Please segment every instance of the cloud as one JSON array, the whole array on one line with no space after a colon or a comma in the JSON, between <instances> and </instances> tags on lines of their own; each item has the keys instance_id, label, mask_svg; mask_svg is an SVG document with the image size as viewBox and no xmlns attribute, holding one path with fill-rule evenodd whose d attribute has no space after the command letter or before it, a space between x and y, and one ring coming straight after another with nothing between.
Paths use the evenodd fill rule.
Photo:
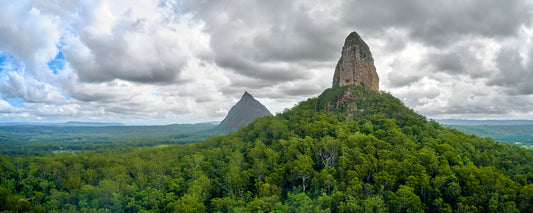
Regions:
<instances>
[{"instance_id":1,"label":"cloud","mask_svg":"<svg viewBox=\"0 0 533 213\"><path fill-rule=\"evenodd\" d=\"M9 71L6 75L0 78L0 92L3 98L22 98L25 102L34 103L38 103L61 104L65 102L65 97L61 95L57 87L47 83L38 80L29 75L24 72L24 68L23 68L17 72L13 71Z\"/></svg>"},{"instance_id":2,"label":"cloud","mask_svg":"<svg viewBox=\"0 0 533 213\"><path fill-rule=\"evenodd\" d=\"M204 21L206 25L206 32L211 35L210 45L215 53L215 61L218 65L250 78L266 80L273 86L279 83L296 80L309 77L305 74L311 67L312 62L323 61L331 62L338 54L341 45L338 41L344 39L344 32L339 32L332 23L336 20L329 18L333 13L318 17L321 12L333 4L327 5L312 3L285 1L218 1L214 2L196 1L185 1L175 7L176 11L188 11L196 18Z\"/></svg>"},{"instance_id":3,"label":"cloud","mask_svg":"<svg viewBox=\"0 0 533 213\"><path fill-rule=\"evenodd\" d=\"M533 102L532 80L533 54L530 41L533 37L532 20L532 3L520 0L501 1L497 0L448 1L430 2L419 0L393 1L384 0L368 1L286 1L234 0L208 1L194 0L112 1L100 0L92 1L33 1L1 2L0 8L0 46L0 54L5 58L0 67L0 120L20 120L37 118L47 120L105 120L129 123L147 123L154 124L221 120L227 111L245 91L249 91L275 114L330 87L334 70L346 35L355 29L371 47L380 80L380 88L391 93L419 112L434 117L528 116L533 120L533 111L527 107ZM50 68L59 52L65 57L59 69ZM23 100L23 107L14 108L4 100L11 98Z\"/></svg>"},{"instance_id":4,"label":"cloud","mask_svg":"<svg viewBox=\"0 0 533 213\"><path fill-rule=\"evenodd\" d=\"M533 73L530 71L533 70L533 45L529 50L529 55L525 58L515 49L503 48L497 55L496 61L498 72L494 74L488 83L488 85L493 85L503 87L506 92L511 95L533 95L533 85L530 83L533 82Z\"/></svg>"},{"instance_id":5,"label":"cloud","mask_svg":"<svg viewBox=\"0 0 533 213\"><path fill-rule=\"evenodd\" d=\"M408 74L397 72L390 72L388 76L387 76L391 83L390 86L395 87L399 87L408 86L422 79L422 76L420 75L416 75Z\"/></svg>"},{"instance_id":6,"label":"cloud","mask_svg":"<svg viewBox=\"0 0 533 213\"><path fill-rule=\"evenodd\" d=\"M83 12L80 16L92 18L80 20L75 26L76 33L68 37L63 51L68 62L79 76L79 80L85 82L103 82L117 79L145 83L176 83L179 79L179 74L196 52L209 52L207 44L209 37L201 33L202 25L193 21L185 15L179 17L178 22L168 22L163 15L157 16L143 16L142 12L137 13L135 8L126 8L118 14L109 14L112 6L108 3L103 2ZM157 13L158 8L153 8L148 14Z\"/></svg>"},{"instance_id":7,"label":"cloud","mask_svg":"<svg viewBox=\"0 0 533 213\"><path fill-rule=\"evenodd\" d=\"M58 52L56 45L58 45L61 33L58 21L56 17L41 13L38 9L32 6L29 1L22 0L14 2L10 1L2 1L0 4L0 20L3 20L0 24L0 44L1 50L16 57L16 59L24 62L29 72L32 72L33 76L39 79L48 78L51 72L46 72L46 62L54 58Z\"/></svg>"},{"instance_id":8,"label":"cloud","mask_svg":"<svg viewBox=\"0 0 533 213\"><path fill-rule=\"evenodd\" d=\"M15 108L8 103L8 102L3 99L0 99L0 113L11 113L15 112Z\"/></svg>"},{"instance_id":9,"label":"cloud","mask_svg":"<svg viewBox=\"0 0 533 213\"><path fill-rule=\"evenodd\" d=\"M421 0L391 1L386 0L368 1L353 0L345 2L342 12L342 20L346 20L347 26L356 26L360 29L372 31L379 33L390 27L408 29L411 38L421 41L427 45L440 47L455 43L469 36L498 38L515 35L522 26L531 24L531 4L526 1L519 0L501 1L497 0L481 1L444 1L434 2Z\"/></svg>"}]
</instances>

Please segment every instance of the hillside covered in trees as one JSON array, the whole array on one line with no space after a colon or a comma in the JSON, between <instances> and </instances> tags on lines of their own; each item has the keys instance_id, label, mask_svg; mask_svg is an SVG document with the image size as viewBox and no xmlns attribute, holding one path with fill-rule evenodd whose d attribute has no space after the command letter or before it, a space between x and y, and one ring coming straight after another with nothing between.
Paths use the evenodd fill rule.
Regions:
<instances>
[{"instance_id":1,"label":"hillside covered in trees","mask_svg":"<svg viewBox=\"0 0 533 213\"><path fill-rule=\"evenodd\" d=\"M68 154L28 157L0 156L0 211L6 210L44 212L51 210L63 212L137 212L144 210L158 212L396 212L533 212L533 153L517 146L503 144L443 127L410 110L390 94L351 86L327 90L317 98L308 99L291 109L272 117L263 117L229 135L212 137L200 143L187 145L171 145L167 147L139 148L132 151L83 152L78 154Z\"/></svg>"}]
</instances>

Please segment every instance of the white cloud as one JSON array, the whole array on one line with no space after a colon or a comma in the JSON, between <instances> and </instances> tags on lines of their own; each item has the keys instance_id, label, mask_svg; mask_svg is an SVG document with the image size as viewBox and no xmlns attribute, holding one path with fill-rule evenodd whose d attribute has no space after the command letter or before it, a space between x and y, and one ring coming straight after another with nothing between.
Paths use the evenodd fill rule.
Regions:
<instances>
[{"instance_id":1,"label":"white cloud","mask_svg":"<svg viewBox=\"0 0 533 213\"><path fill-rule=\"evenodd\" d=\"M32 6L30 1L21 0L23 1L1 1L0 4L0 35L0 49L5 52L16 57L19 60L24 62L29 71L36 79L47 79L52 74L46 68L46 63L55 57L58 52L56 45L58 45L61 34L57 17L41 13L39 9Z\"/></svg>"},{"instance_id":2,"label":"white cloud","mask_svg":"<svg viewBox=\"0 0 533 213\"><path fill-rule=\"evenodd\" d=\"M25 68L23 68L17 72L15 71L11 71L7 72L7 74L0 78L0 92L4 98L22 98L25 102L36 103L49 103L60 104L64 103L65 99L61 94L56 86L50 84L36 79L31 75L24 72Z\"/></svg>"},{"instance_id":3,"label":"white cloud","mask_svg":"<svg viewBox=\"0 0 533 213\"><path fill-rule=\"evenodd\" d=\"M298 102L317 95L331 85L332 76L346 35L356 29L370 46L381 82L380 87L398 97L415 110L431 117L512 118L533 118L533 110L528 108L533 102L532 74L533 56L531 21L533 17L531 4L521 0L452 2L443 0L437 9L432 2L409 0L400 2L383 0L369 1L259 1L224 0L216 1L178 0L90 1L42 0L13 2L0 0L0 52L14 58L0 67L0 120L27 120L36 118L49 121L94 120L157 124L194 122L220 120L245 90L261 101L274 113L290 107ZM56 75L46 66L61 50L67 63ZM14 108L6 102L7 97L24 99L24 108Z\"/></svg>"},{"instance_id":4,"label":"white cloud","mask_svg":"<svg viewBox=\"0 0 533 213\"><path fill-rule=\"evenodd\" d=\"M6 101L2 99L0 99L0 113L11 113L15 112L15 108L12 106Z\"/></svg>"},{"instance_id":5,"label":"white cloud","mask_svg":"<svg viewBox=\"0 0 533 213\"><path fill-rule=\"evenodd\" d=\"M90 18L80 20L75 26L76 34L69 36L63 49L66 58L78 75L81 82L100 82L111 81L115 79L147 83L174 83L178 81L180 73L185 65L198 53L209 52L209 37L201 32L202 24L193 20L185 14L180 16L174 21L168 21L155 5L138 5L139 7L131 8L137 4L113 4L102 2L90 10L86 10L82 15Z\"/></svg>"}]
</instances>

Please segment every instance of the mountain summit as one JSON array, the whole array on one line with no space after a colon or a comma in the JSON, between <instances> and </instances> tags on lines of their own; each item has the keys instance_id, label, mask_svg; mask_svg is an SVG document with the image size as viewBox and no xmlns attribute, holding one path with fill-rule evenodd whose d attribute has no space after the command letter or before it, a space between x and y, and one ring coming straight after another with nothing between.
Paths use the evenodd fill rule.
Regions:
<instances>
[{"instance_id":1,"label":"mountain summit","mask_svg":"<svg viewBox=\"0 0 533 213\"><path fill-rule=\"evenodd\" d=\"M251 95L246 91L242 96L240 100L232 107L225 118L218 126L219 129L224 130L231 131L235 131L239 129L239 127L247 125L253 121L257 118L269 115L272 115L268 109Z\"/></svg>"},{"instance_id":2,"label":"mountain summit","mask_svg":"<svg viewBox=\"0 0 533 213\"><path fill-rule=\"evenodd\" d=\"M348 85L355 85L374 90L379 90L379 78L377 74L372 55L368 46L355 31L350 33L346 39L342 49L341 56L336 67L333 80L333 87Z\"/></svg>"}]
</instances>

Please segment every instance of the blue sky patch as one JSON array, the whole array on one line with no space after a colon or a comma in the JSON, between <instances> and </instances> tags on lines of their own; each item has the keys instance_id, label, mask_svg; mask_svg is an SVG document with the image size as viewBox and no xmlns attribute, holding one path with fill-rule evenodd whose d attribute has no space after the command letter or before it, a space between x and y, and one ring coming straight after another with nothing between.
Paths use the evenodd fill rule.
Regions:
<instances>
[{"instance_id":1,"label":"blue sky patch","mask_svg":"<svg viewBox=\"0 0 533 213\"><path fill-rule=\"evenodd\" d=\"M54 59L49 62L48 61L48 66L52 71L56 76L58 72L58 71L63 70L65 63L65 58L62 52L60 50L59 52Z\"/></svg>"},{"instance_id":2,"label":"blue sky patch","mask_svg":"<svg viewBox=\"0 0 533 213\"><path fill-rule=\"evenodd\" d=\"M9 104L16 108L23 108L24 106L24 99L19 97L17 98L9 98L5 99Z\"/></svg>"},{"instance_id":3,"label":"blue sky patch","mask_svg":"<svg viewBox=\"0 0 533 213\"><path fill-rule=\"evenodd\" d=\"M7 59L8 56L6 55L0 55L0 64L4 64L4 63Z\"/></svg>"},{"instance_id":4,"label":"blue sky patch","mask_svg":"<svg viewBox=\"0 0 533 213\"><path fill-rule=\"evenodd\" d=\"M24 64L23 61L15 60L14 56L9 54L1 50L0 49L0 77L4 76L10 71L17 71L22 68L23 69L24 68Z\"/></svg>"},{"instance_id":5,"label":"blue sky patch","mask_svg":"<svg viewBox=\"0 0 533 213\"><path fill-rule=\"evenodd\" d=\"M61 94L68 100L69 100L73 99L68 95L64 93Z\"/></svg>"},{"instance_id":6,"label":"blue sky patch","mask_svg":"<svg viewBox=\"0 0 533 213\"><path fill-rule=\"evenodd\" d=\"M12 67L13 61L13 56L6 54L0 50L0 72L1 72L5 70L9 70L10 67Z\"/></svg>"}]
</instances>

